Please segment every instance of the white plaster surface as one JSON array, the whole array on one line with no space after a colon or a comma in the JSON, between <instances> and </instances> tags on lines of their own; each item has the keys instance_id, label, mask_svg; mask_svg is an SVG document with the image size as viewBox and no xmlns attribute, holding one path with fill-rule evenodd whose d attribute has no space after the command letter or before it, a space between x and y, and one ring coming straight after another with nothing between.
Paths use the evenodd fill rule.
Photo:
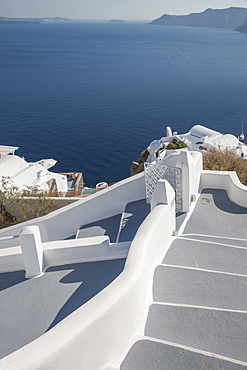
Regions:
<instances>
[{"instance_id":1,"label":"white plaster surface","mask_svg":"<svg viewBox=\"0 0 247 370\"><path fill-rule=\"evenodd\" d=\"M143 331L148 307L147 303L151 296L152 278L154 268L169 246L174 225L175 208L174 203L174 192L167 205L160 204L149 214L138 230L132 243L124 271L115 281L93 298L54 327L50 331L23 348L8 356L0 361L0 369L14 369L21 365L25 370L32 369L66 369L70 368L77 369L93 370L108 366L115 367L119 366L121 359L135 336L136 332ZM130 195L136 200L140 199L140 186L139 191ZM138 183L141 178L137 176L133 181ZM97 356L94 354L97 347ZM106 188L105 194L110 190ZM106 201L110 200L107 195ZM54 214L58 216L60 212ZM163 219L167 220L165 224Z\"/></svg>"},{"instance_id":2,"label":"white plaster surface","mask_svg":"<svg viewBox=\"0 0 247 370\"><path fill-rule=\"evenodd\" d=\"M217 271L247 275L247 240L240 240L225 238L209 238L205 241L206 237L202 236L198 241L198 235L194 236L190 235L190 238L179 238L174 241L172 248L170 248L163 262L166 264L182 266Z\"/></svg>"},{"instance_id":3,"label":"white plaster surface","mask_svg":"<svg viewBox=\"0 0 247 370\"><path fill-rule=\"evenodd\" d=\"M19 237L21 246L23 260L24 260L25 269L26 273L26 277L32 277L37 276L43 274L43 249L39 230L39 226L30 226L28 227L23 227Z\"/></svg>"},{"instance_id":4,"label":"white plaster surface","mask_svg":"<svg viewBox=\"0 0 247 370\"><path fill-rule=\"evenodd\" d=\"M209 188L222 189L226 190L229 198L231 201L242 207L247 207L247 187L242 184L239 180L236 172L232 171L227 172L223 171L207 171L203 170L201 175L200 186L201 189Z\"/></svg>"},{"instance_id":5,"label":"white plaster surface","mask_svg":"<svg viewBox=\"0 0 247 370\"><path fill-rule=\"evenodd\" d=\"M207 309L195 307L171 306L166 304L160 305L155 304L150 309L149 315L145 331L146 335L195 348L214 353L241 361L247 362L247 345L245 340L246 336L247 322L247 312L223 311L212 309Z\"/></svg>"},{"instance_id":6,"label":"white plaster surface","mask_svg":"<svg viewBox=\"0 0 247 370\"><path fill-rule=\"evenodd\" d=\"M175 238L162 262L155 270L153 286L153 302L150 307L145 329L145 336L140 340L136 340L125 357L120 367L121 370L134 369L155 369L159 370L168 369L204 370L209 369L226 370L247 368L247 347L245 338L247 327L247 308L246 293L247 277L246 260L247 244L246 233L247 209L233 203L227 196L226 191L218 189L204 189L198 200L194 210L187 223L181 236ZM210 202L202 202L203 198Z\"/></svg>"},{"instance_id":7,"label":"white plaster surface","mask_svg":"<svg viewBox=\"0 0 247 370\"><path fill-rule=\"evenodd\" d=\"M110 217L123 212L127 204L133 201L141 200L145 198L145 185L144 172L109 187L102 192L98 192L91 197L84 198L74 203L57 210L47 215L34 220L31 220L21 224L10 227L0 231L0 238L3 237L13 235L19 235L23 226L37 225L40 229L42 242L51 241L68 238L76 235L77 231L83 226L95 221ZM9 244L9 246L17 246L19 242L18 240L12 240Z\"/></svg>"},{"instance_id":8,"label":"white plaster surface","mask_svg":"<svg viewBox=\"0 0 247 370\"><path fill-rule=\"evenodd\" d=\"M209 353L196 351L192 349L181 346L175 346L171 343L164 343L144 338L144 339L137 341L121 365L120 370L221 370L246 370L246 365L239 362L233 362L219 356L213 356Z\"/></svg>"},{"instance_id":9,"label":"white plaster surface","mask_svg":"<svg viewBox=\"0 0 247 370\"><path fill-rule=\"evenodd\" d=\"M144 334L144 327L146 322L145 335L163 341L174 342L172 353L178 353L176 348L183 346L190 349L182 351L186 362L194 365L200 362L202 352L210 352L206 360L202 362L202 370L208 365L222 370L231 368L229 363L241 367L241 361L247 365L245 337L247 322L246 300L242 293L245 286L246 276L242 261L238 269L237 258L243 258L244 243L246 238L246 208L238 206L228 199L225 190L205 189L200 197L191 216L184 229L184 237L180 240L187 249L184 262L180 265L176 253L170 253L174 245L170 246L175 218L174 193L169 191L167 204L158 204L147 217L136 233L129 252L124 271L113 283L38 339L0 361L0 369L16 369L21 365L26 370L41 369L66 369L70 368L86 370L126 366L126 360L121 364L121 359L128 358L128 350L135 341L137 336ZM99 206L99 217L109 217L124 211L128 201L140 200L145 192L143 174L106 190L103 196L95 195L90 202L86 200L67 207L63 214L61 210L37 221L44 239L51 241L58 235L59 223L64 237L70 237L69 231L98 220L90 211L91 207ZM226 245L226 257L217 265L217 257L220 253L218 247L224 247L223 238L229 237L232 242L241 239L241 245L233 244L234 250L230 256L231 241ZM246 189L231 181L232 177L226 174L223 178L223 187L232 182L232 192L237 194L234 199L246 195ZM137 340L139 356L133 356L136 362L131 369L137 369L146 357L143 353L146 341L141 350ZM203 175L201 184L212 184L212 177L216 188L220 178L215 174ZM156 270L156 279L158 286L154 286L155 297L152 296L153 271L163 258L163 264L172 266L162 266ZM188 236L198 234L202 239L193 241L192 250L188 250ZM204 267L198 268L193 253L197 241L201 250L195 251L195 256L201 264L206 254ZM154 351L158 357L152 361L159 363L161 354L159 346ZM120 195L120 204L113 204L109 201ZM150 309L147 322L146 317L151 299L156 299ZM210 258L201 244L205 241L204 247L209 246ZM205 234L214 238L210 244L207 239L203 239ZM186 261L194 262L195 266L186 266ZM232 255L234 259L232 270L229 261ZM178 363L182 363L182 354L180 350ZM216 246L216 254L212 249L213 242ZM163 345L161 350L167 351L167 347ZM85 206L86 214L80 212ZM2 235L18 229L13 228ZM67 225L62 219L67 216ZM168 259L164 258L169 248ZM75 227L70 219L73 215ZM204 197L210 202L202 202ZM229 358L225 363L224 356ZM54 221L54 229L50 228ZM247 204L245 199L241 204ZM175 269L180 272L174 274Z\"/></svg>"},{"instance_id":10,"label":"white plaster surface","mask_svg":"<svg viewBox=\"0 0 247 370\"><path fill-rule=\"evenodd\" d=\"M84 304L108 285L122 272L126 260L113 260L111 261L104 261L53 267L48 269L43 276L31 279L25 279L24 271L5 273L0 274L0 325L1 329L0 342L0 358L1 358L24 346L40 336L55 326L67 316ZM14 369L25 369L25 362L16 362ZM7 369L9 365L3 365L0 360L0 369ZM58 329L58 337L61 335Z\"/></svg>"}]
</instances>

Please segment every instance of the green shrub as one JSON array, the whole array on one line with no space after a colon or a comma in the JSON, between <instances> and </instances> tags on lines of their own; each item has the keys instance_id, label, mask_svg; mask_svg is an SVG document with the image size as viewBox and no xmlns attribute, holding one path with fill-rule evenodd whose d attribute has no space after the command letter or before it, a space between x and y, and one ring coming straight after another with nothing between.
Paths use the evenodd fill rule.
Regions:
<instances>
[{"instance_id":1,"label":"green shrub","mask_svg":"<svg viewBox=\"0 0 247 370\"><path fill-rule=\"evenodd\" d=\"M188 146L182 141L179 141L175 139L173 139L171 144L170 142L166 147L166 149L173 149L173 150L185 148Z\"/></svg>"}]
</instances>

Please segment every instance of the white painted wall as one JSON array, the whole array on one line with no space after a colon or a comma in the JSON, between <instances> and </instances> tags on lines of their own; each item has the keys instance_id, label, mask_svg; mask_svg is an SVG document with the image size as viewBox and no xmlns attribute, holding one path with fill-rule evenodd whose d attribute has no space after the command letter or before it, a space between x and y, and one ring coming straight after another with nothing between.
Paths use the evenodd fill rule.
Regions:
<instances>
[{"instance_id":1,"label":"white painted wall","mask_svg":"<svg viewBox=\"0 0 247 370\"><path fill-rule=\"evenodd\" d=\"M37 369L48 370L78 369L83 370L99 370L107 366L118 367L137 334L143 334L146 317L148 310L148 303L151 299L153 274L155 266L163 258L171 243L175 217L174 192L172 192L172 197L167 197L168 204L158 204L143 222L134 239L122 274L111 284L96 296L38 339L10 355L0 360L0 369L18 369L33 370Z\"/></svg>"},{"instance_id":2,"label":"white painted wall","mask_svg":"<svg viewBox=\"0 0 247 370\"><path fill-rule=\"evenodd\" d=\"M199 187L200 179L202 168L202 153L197 151L188 151L186 148L181 150L177 150L171 151L171 154L167 155L164 159L156 164L162 164L162 165L180 168L182 172L181 183L182 205L181 212L188 212L190 209L191 199L191 195L198 195L199 191Z\"/></svg>"},{"instance_id":3,"label":"white painted wall","mask_svg":"<svg viewBox=\"0 0 247 370\"><path fill-rule=\"evenodd\" d=\"M22 190L23 186L33 186L36 180L37 181L38 180L38 176L37 175L38 171L41 171L48 172L48 171L38 164L33 164L35 165L30 166L21 172L16 175L12 177L13 184ZM47 183L44 187L45 191L48 188ZM46 184L41 184L44 185Z\"/></svg>"},{"instance_id":4,"label":"white painted wall","mask_svg":"<svg viewBox=\"0 0 247 370\"><path fill-rule=\"evenodd\" d=\"M106 189L100 191L92 195L51 213L46 216L13 226L0 231L0 239L5 236L14 235L19 235L23 226L36 225L40 227L41 238L43 242L64 239L76 234L77 230L83 225L123 212L127 203L145 198L145 182L144 173L139 174L121 181L118 183ZM9 242L9 246L14 246L18 245L18 240L15 239ZM0 249L1 247L1 240L0 242Z\"/></svg>"},{"instance_id":5,"label":"white painted wall","mask_svg":"<svg viewBox=\"0 0 247 370\"><path fill-rule=\"evenodd\" d=\"M42 275L44 270L44 256L43 249L38 226L30 226L28 227L24 227L21 232L19 237L21 246L22 255L24 262L26 274L25 273L26 278L29 278L37 276Z\"/></svg>"},{"instance_id":6,"label":"white painted wall","mask_svg":"<svg viewBox=\"0 0 247 370\"><path fill-rule=\"evenodd\" d=\"M200 184L201 174L203 170L203 166L202 153L198 151L190 151L193 160L191 163L189 183L190 190L189 192L190 202L191 200L191 196L194 195L198 196L199 192Z\"/></svg>"},{"instance_id":7,"label":"white painted wall","mask_svg":"<svg viewBox=\"0 0 247 370\"><path fill-rule=\"evenodd\" d=\"M223 189L227 191L228 196L231 201L243 207L247 207L247 187L242 184L239 180L237 175L235 171L209 171L203 170L201 176L200 186L201 190L205 188L210 188Z\"/></svg>"},{"instance_id":8,"label":"white painted wall","mask_svg":"<svg viewBox=\"0 0 247 370\"><path fill-rule=\"evenodd\" d=\"M35 251L35 243L31 243L31 251L29 241L23 240L23 231L20 235L22 246L8 247L0 249L0 273L10 272L24 270L26 271L26 277L28 278L41 275L46 269L52 266L66 265L72 263L92 262L99 261L126 258L131 244L131 242L111 243L108 236L102 236L86 238L55 241L42 243L42 251L40 248L40 244L38 243L39 250L37 250L37 256L42 254L42 261L37 265L38 258L34 255ZM31 226L32 228L36 226Z\"/></svg>"},{"instance_id":9,"label":"white painted wall","mask_svg":"<svg viewBox=\"0 0 247 370\"><path fill-rule=\"evenodd\" d=\"M0 249L0 273L25 270L24 262L22 253L20 245L15 247L5 248Z\"/></svg>"}]
</instances>

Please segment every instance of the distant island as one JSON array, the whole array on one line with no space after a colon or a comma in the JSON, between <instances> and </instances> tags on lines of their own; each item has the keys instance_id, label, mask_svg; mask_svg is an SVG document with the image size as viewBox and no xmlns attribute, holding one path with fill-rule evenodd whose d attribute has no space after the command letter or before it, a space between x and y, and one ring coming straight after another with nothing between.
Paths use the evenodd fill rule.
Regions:
<instances>
[{"instance_id":1,"label":"distant island","mask_svg":"<svg viewBox=\"0 0 247 370\"><path fill-rule=\"evenodd\" d=\"M234 29L241 24L243 24L247 16L247 8L232 7L225 9L212 9L210 8L200 13L192 13L188 15L172 15L164 14L159 18L149 23L151 25L183 26L199 27L220 28L230 28Z\"/></svg>"},{"instance_id":2,"label":"distant island","mask_svg":"<svg viewBox=\"0 0 247 370\"><path fill-rule=\"evenodd\" d=\"M235 32L236 31L244 33L247 33L247 19L246 17L245 24L244 22L243 26L239 26L235 28Z\"/></svg>"},{"instance_id":3,"label":"distant island","mask_svg":"<svg viewBox=\"0 0 247 370\"><path fill-rule=\"evenodd\" d=\"M117 23L121 23L125 21L121 19L120 19L112 19L108 22Z\"/></svg>"},{"instance_id":4,"label":"distant island","mask_svg":"<svg viewBox=\"0 0 247 370\"><path fill-rule=\"evenodd\" d=\"M70 19L65 18L55 17L47 18L49 17L41 18L14 18L4 17L0 17L0 24L38 24L46 22L61 22L70 21Z\"/></svg>"}]
</instances>

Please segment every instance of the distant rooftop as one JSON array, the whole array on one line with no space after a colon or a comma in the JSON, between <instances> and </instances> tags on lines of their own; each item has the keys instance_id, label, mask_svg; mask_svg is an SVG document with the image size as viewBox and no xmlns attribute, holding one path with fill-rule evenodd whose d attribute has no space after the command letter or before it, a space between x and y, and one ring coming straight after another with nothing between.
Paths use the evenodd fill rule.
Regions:
<instances>
[{"instance_id":1,"label":"distant rooftop","mask_svg":"<svg viewBox=\"0 0 247 370\"><path fill-rule=\"evenodd\" d=\"M16 149L17 151L19 147L15 147L9 146L0 145L0 157L10 154L14 154Z\"/></svg>"}]
</instances>

